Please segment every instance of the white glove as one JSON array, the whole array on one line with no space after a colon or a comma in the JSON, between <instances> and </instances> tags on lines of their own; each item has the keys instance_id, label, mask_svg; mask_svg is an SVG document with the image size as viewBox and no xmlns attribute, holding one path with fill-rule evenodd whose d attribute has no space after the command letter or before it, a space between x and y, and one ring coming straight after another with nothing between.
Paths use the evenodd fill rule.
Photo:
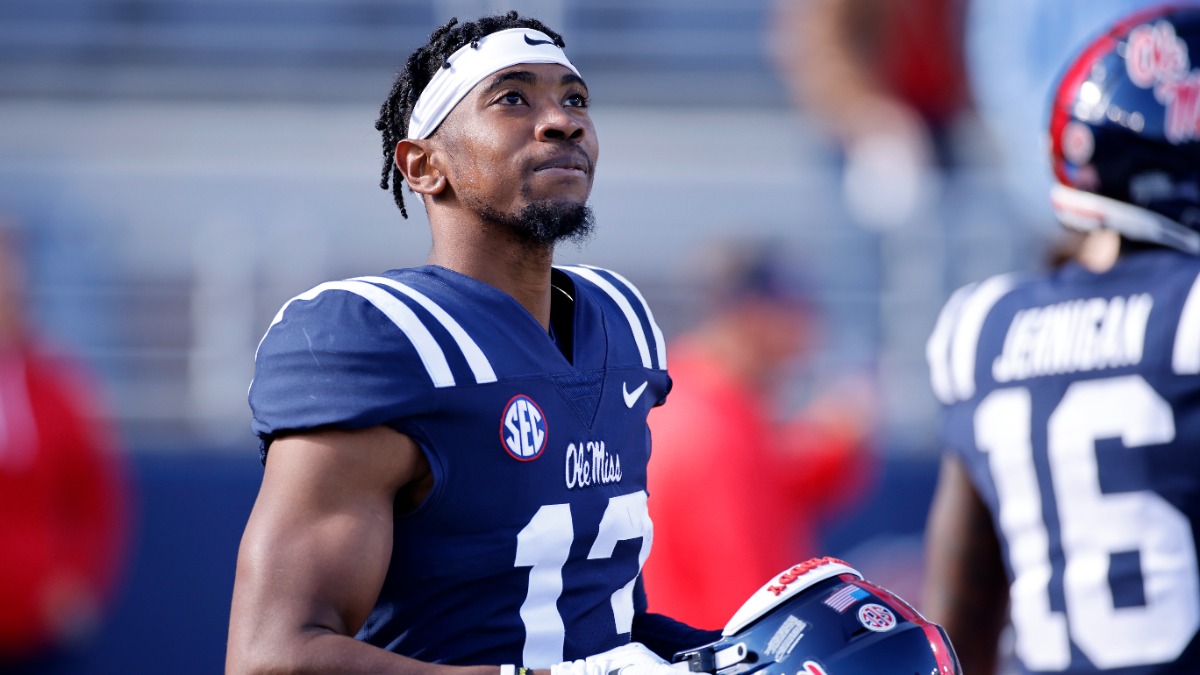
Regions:
<instances>
[{"instance_id":1,"label":"white glove","mask_svg":"<svg viewBox=\"0 0 1200 675\"><path fill-rule=\"evenodd\" d=\"M643 644L636 642L630 643L583 659L561 663L551 666L551 675L679 675L680 671L675 669L666 661L651 651Z\"/></svg>"}]
</instances>

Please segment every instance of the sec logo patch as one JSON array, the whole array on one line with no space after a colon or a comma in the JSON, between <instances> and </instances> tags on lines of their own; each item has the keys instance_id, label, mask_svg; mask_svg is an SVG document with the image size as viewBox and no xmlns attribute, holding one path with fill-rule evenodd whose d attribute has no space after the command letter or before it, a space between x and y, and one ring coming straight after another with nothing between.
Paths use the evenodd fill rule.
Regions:
<instances>
[{"instance_id":1,"label":"sec logo patch","mask_svg":"<svg viewBox=\"0 0 1200 675\"><path fill-rule=\"evenodd\" d=\"M524 395L517 395L508 402L502 415L500 430L501 441L507 452L514 458L521 461L531 461L540 456L546 446L547 438L547 427L544 415L539 406L530 398Z\"/></svg>"},{"instance_id":2,"label":"sec logo patch","mask_svg":"<svg viewBox=\"0 0 1200 675\"><path fill-rule=\"evenodd\" d=\"M858 618L861 624L870 630L877 632L884 632L889 631L896 627L897 623L895 615L887 607L872 603L861 606L858 612Z\"/></svg>"}]
</instances>

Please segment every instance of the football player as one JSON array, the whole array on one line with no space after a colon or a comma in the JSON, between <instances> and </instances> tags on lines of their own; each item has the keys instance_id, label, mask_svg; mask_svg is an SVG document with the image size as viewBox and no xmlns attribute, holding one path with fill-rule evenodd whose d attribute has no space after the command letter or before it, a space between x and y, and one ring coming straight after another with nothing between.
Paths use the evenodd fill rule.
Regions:
<instances>
[{"instance_id":1,"label":"football player","mask_svg":"<svg viewBox=\"0 0 1200 675\"><path fill-rule=\"evenodd\" d=\"M424 201L433 236L426 266L321 284L293 298L279 311L259 346L249 398L266 472L239 551L227 656L228 672L359 672L448 673L451 665L475 675L516 675L529 669L561 675L647 675L669 667L663 657L718 637L648 613L638 574L650 550L652 532L647 510L648 411L665 400L669 387L663 336L640 292L619 274L592 267L551 265L555 242L584 237L593 223L587 203L599 154L586 84L563 50L563 39L540 22L511 13L460 24L451 20L410 56L381 110L383 181L405 216L402 182Z\"/></svg>"},{"instance_id":2,"label":"football player","mask_svg":"<svg viewBox=\"0 0 1200 675\"><path fill-rule=\"evenodd\" d=\"M1065 68L1053 97L1048 129L1054 173L1053 207L1063 225L1086 233L1077 256L1056 269L1029 276L1003 275L963 288L949 299L927 344L933 389L943 405L942 438L946 451L929 521L926 613L953 637L965 673L996 673L999 635L1011 623L1014 661L1026 673L1200 673L1200 585L1196 525L1200 518L1200 218L1200 75L1189 58L1200 53L1200 8L1194 5L1149 9L1123 20L1089 43Z\"/></svg>"}]
</instances>

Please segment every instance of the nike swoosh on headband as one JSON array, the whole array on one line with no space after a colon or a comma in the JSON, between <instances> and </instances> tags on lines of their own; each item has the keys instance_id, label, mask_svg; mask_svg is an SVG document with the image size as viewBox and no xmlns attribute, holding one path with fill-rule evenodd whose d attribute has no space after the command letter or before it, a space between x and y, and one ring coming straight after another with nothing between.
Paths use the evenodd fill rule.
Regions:
<instances>
[{"instance_id":1,"label":"nike swoosh on headband","mask_svg":"<svg viewBox=\"0 0 1200 675\"><path fill-rule=\"evenodd\" d=\"M563 51L543 32L524 28L515 28L498 31L480 38L477 43L468 43L457 50L447 60L448 67L438 69L418 98L411 113L407 134L410 139L427 139L450 112L478 83L491 74L508 67L519 64L556 63L568 68L578 76L578 71L570 62Z\"/></svg>"}]
</instances>

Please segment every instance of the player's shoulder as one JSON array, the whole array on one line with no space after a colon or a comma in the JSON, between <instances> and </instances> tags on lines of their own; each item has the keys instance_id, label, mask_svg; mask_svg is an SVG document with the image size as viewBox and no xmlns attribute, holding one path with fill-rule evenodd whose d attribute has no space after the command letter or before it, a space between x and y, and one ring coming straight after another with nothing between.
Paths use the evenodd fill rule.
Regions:
<instances>
[{"instance_id":1,"label":"player's shoulder","mask_svg":"<svg viewBox=\"0 0 1200 675\"><path fill-rule=\"evenodd\" d=\"M302 335L309 348L315 351L354 349L375 334L403 328L406 308L397 291L405 286L390 276L360 277L323 282L287 300L280 308L270 323L259 348L260 353L265 345Z\"/></svg>"},{"instance_id":2,"label":"player's shoulder","mask_svg":"<svg viewBox=\"0 0 1200 675\"><path fill-rule=\"evenodd\" d=\"M940 310L927 345L927 354L939 353L953 343L981 330L987 317L1001 300L1007 297L1015 297L1045 282L1045 276L1026 273L1012 272L993 276L982 281L969 283L958 288L949 297Z\"/></svg>"},{"instance_id":3,"label":"player's shoulder","mask_svg":"<svg viewBox=\"0 0 1200 675\"><path fill-rule=\"evenodd\" d=\"M931 384L935 394L942 403L947 404L965 398L973 369L976 349L988 318L1002 299L1020 294L1024 290L1035 287L1044 281L1044 276L1014 272L996 275L979 282L970 283L957 289L942 307L926 345L926 357L930 368Z\"/></svg>"},{"instance_id":4,"label":"player's shoulder","mask_svg":"<svg viewBox=\"0 0 1200 675\"><path fill-rule=\"evenodd\" d=\"M344 363L349 359L380 360L376 363L408 363L435 387L452 386L464 376L476 382L495 381L495 374L477 343L462 326L463 307L472 305L467 296L476 291L466 278L428 267L393 270L377 276L364 276L322 283L288 300L277 313L260 343L256 359L261 370L263 360L287 354L295 361L320 363L322 357ZM454 369L460 366L464 372L456 376Z\"/></svg>"},{"instance_id":5,"label":"player's shoulder","mask_svg":"<svg viewBox=\"0 0 1200 675\"><path fill-rule=\"evenodd\" d=\"M266 440L288 430L319 428L362 428L426 412L436 405L435 392L462 384L494 382L497 375L477 344L443 305L455 300L455 280L442 281L418 268L322 283L288 300L275 316L258 347L249 397L256 433Z\"/></svg>"},{"instance_id":6,"label":"player's shoulder","mask_svg":"<svg viewBox=\"0 0 1200 675\"><path fill-rule=\"evenodd\" d=\"M951 295L940 312L926 346L932 388L939 401L948 405L970 399L976 391L979 358L1020 354L1020 360L1001 359L1001 364L1018 363L1023 367L1011 372L1002 367L987 371L1003 380L1020 373L1037 374L1072 371L1071 359L1088 359L1113 366L1157 359L1162 353L1173 352L1171 369L1178 374L1200 373L1200 258L1165 249L1150 249L1122 257L1111 270L1094 274L1073 263L1051 271L999 275L961 288ZM1096 340L1087 332L1105 329L1123 339ZM1091 350L1063 351L1063 345L1090 344ZM1084 315L1095 317L1087 323L1079 319Z\"/></svg>"},{"instance_id":7,"label":"player's shoulder","mask_svg":"<svg viewBox=\"0 0 1200 675\"><path fill-rule=\"evenodd\" d=\"M1169 315L1174 323L1170 338L1170 369L1177 375L1200 375L1200 256L1180 256L1169 265L1154 265L1158 269L1155 296L1170 308ZM1155 271L1151 270L1146 273L1154 276Z\"/></svg>"}]
</instances>

